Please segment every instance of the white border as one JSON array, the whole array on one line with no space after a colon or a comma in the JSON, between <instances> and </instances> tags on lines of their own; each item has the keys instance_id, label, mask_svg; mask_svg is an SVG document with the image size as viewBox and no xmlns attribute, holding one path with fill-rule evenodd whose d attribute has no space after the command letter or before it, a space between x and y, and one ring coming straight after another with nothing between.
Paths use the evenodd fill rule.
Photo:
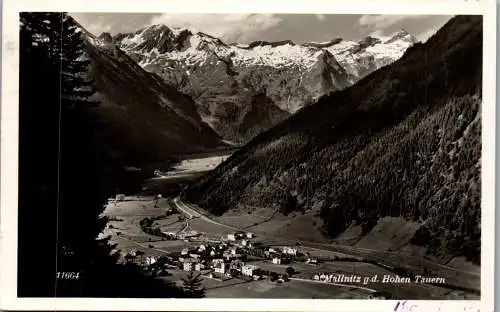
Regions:
<instances>
[{"instance_id":1,"label":"white border","mask_svg":"<svg viewBox=\"0 0 500 312\"><path fill-rule=\"evenodd\" d=\"M493 0L461 0L408 1L330 0L286 1L254 0L242 3L232 0L199 0L167 1L163 0L131 1L125 5L122 0L3 0L2 55L1 158L1 189L0 248L1 253L0 278L0 309L5 310L134 310L212 311L393 311L395 305L394 301L338 300L264 299L66 299L59 298L33 299L16 299L17 285L17 238L18 96L18 44L19 28L18 13L22 11L112 12L233 13L249 12L259 13L384 14L418 14L437 15L474 14L483 15L484 27L483 68L483 104L482 125L483 144L482 159L482 230L481 301L409 301L401 311L493 311L494 250L495 136L496 20L496 6Z\"/></svg>"}]
</instances>

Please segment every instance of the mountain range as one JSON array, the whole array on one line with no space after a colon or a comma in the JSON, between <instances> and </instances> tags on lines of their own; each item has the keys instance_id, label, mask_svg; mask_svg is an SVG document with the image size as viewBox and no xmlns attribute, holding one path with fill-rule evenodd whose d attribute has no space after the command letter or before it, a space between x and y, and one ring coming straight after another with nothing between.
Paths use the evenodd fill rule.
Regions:
<instances>
[{"instance_id":1,"label":"mountain range","mask_svg":"<svg viewBox=\"0 0 500 312\"><path fill-rule=\"evenodd\" d=\"M191 97L195 103L197 111L202 120L212 128L224 139L240 144L247 142L253 137L277 124L304 107L313 103L325 94L348 87L372 72L397 60L410 47L417 42L415 37L403 30L387 37L373 37L369 36L358 42L344 40L337 38L328 42L297 44L289 40L277 42L256 41L248 44L227 44L215 37L201 32L193 32L187 29L171 28L163 24L149 26L132 33L112 35L104 32L95 40L96 46L113 45L126 54L144 69L158 77L166 84Z\"/></svg>"},{"instance_id":2,"label":"mountain range","mask_svg":"<svg viewBox=\"0 0 500 312\"><path fill-rule=\"evenodd\" d=\"M325 240L329 237L357 247L389 251L406 252L448 261L454 257L464 257L476 264L480 262L481 234L481 173L482 16L455 16L425 43L415 43L394 63L369 74L352 86L323 96L315 104L305 107L270 130L258 135L214 170L202 177L186 191L185 198L216 215L229 213L253 215L258 207L266 207L287 216L286 221L266 228L269 233L279 233L305 240Z\"/></svg>"},{"instance_id":3,"label":"mountain range","mask_svg":"<svg viewBox=\"0 0 500 312\"><path fill-rule=\"evenodd\" d=\"M195 102L190 96L182 93L166 83L155 74L147 72L125 53L115 45L103 43L82 27L86 44L86 56L90 61L89 74L97 91L92 100L97 100L101 103L96 109L100 119L99 135L105 144L104 148L112 159L120 163L137 166L148 164L164 162L180 154L200 152L219 148L223 148L227 145L215 131L202 121L197 111Z\"/></svg>"}]
</instances>

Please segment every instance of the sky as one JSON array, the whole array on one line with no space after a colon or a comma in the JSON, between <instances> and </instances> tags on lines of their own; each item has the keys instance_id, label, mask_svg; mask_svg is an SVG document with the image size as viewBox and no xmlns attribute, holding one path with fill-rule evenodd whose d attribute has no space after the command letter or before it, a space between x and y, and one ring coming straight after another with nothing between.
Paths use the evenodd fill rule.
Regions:
<instances>
[{"instance_id":1,"label":"sky","mask_svg":"<svg viewBox=\"0 0 500 312\"><path fill-rule=\"evenodd\" d=\"M98 35L105 31L114 35L118 33L134 32L143 27L155 24L164 24L170 27L176 27L187 28L193 31L200 31L219 38L227 43L247 43L258 40L270 41L291 40L298 44L306 42L324 42L338 37L348 40L359 40L369 35L386 36L403 29L414 35L420 40L425 41L449 20L453 16L435 15L352 15L330 14L210 14L116 13L69 13L93 34Z\"/></svg>"}]
</instances>

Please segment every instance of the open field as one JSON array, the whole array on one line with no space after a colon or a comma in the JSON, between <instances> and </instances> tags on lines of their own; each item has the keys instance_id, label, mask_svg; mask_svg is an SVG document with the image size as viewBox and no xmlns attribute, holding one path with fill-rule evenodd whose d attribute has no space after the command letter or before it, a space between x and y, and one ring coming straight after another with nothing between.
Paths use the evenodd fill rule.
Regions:
<instances>
[{"instance_id":1,"label":"open field","mask_svg":"<svg viewBox=\"0 0 500 312\"><path fill-rule=\"evenodd\" d=\"M213 156L204 158L192 159L185 159L175 166L174 167L174 173L180 172L184 173L199 172L212 170L231 155L219 155L217 156Z\"/></svg>"},{"instance_id":2,"label":"open field","mask_svg":"<svg viewBox=\"0 0 500 312\"><path fill-rule=\"evenodd\" d=\"M279 284L270 282L266 280L261 280L224 287L207 289L206 294L207 298L272 298L276 299L283 298L306 299L316 298L321 299L333 298L342 299L365 299L368 294L358 290L320 283L313 283L298 281L291 281Z\"/></svg>"}]
</instances>

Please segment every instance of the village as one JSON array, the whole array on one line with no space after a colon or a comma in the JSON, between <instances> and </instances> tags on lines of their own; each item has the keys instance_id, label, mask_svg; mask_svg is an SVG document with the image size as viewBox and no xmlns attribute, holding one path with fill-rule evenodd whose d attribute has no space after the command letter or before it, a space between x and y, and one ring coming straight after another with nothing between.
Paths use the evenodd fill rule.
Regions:
<instances>
[{"instance_id":1,"label":"village","mask_svg":"<svg viewBox=\"0 0 500 312\"><path fill-rule=\"evenodd\" d=\"M162 276L166 270L198 271L203 277L222 281L234 278L254 280L267 279L272 282L281 283L288 281L295 271L291 265L301 259L301 261L313 265L318 263L318 258L305 258L304 254L300 253L297 248L286 246L280 248L276 247L265 247L258 241L253 233L240 231L222 236L219 241L212 239L208 240L202 238L202 234L194 231L188 231L183 233L163 232L168 238L189 241L200 241L200 244L192 248L184 248L180 251L172 252L167 255L138 257L142 254L135 250L130 251L124 256L125 261L136 261L148 271ZM272 265L290 265L286 268L285 273L271 270ZM265 268L255 263L264 263Z\"/></svg>"},{"instance_id":2,"label":"village","mask_svg":"<svg viewBox=\"0 0 500 312\"><path fill-rule=\"evenodd\" d=\"M159 195L153 197L130 196L116 195L107 205L108 228L102 233L103 237L110 235L113 242L118 244L120 259L123 263L139 266L143 273L183 286L186 278L195 276L201 283L207 297L236 297L277 298L293 296L299 298L334 298L383 299L394 298L393 290L403 291L389 283L363 283L360 277L389 274L396 268L368 261L362 257L312 247L295 240L288 240L239 228L235 228L219 223L184 205L174 198L163 198ZM447 291L434 287L428 291ZM416 284L409 284L410 288L423 287ZM405 272L401 272L396 275L405 276Z\"/></svg>"}]
</instances>

